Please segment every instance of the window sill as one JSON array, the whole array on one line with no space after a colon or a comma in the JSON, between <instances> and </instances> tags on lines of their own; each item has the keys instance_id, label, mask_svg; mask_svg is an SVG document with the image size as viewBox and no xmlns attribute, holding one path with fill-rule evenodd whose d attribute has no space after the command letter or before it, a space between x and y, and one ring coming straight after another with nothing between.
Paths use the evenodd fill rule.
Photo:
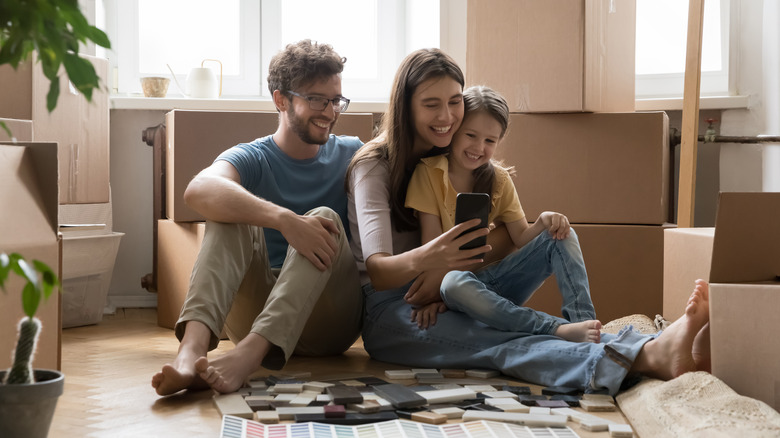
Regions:
<instances>
[{"instance_id":1,"label":"window sill","mask_svg":"<svg viewBox=\"0 0 780 438\"><path fill-rule=\"evenodd\" d=\"M169 98L149 98L137 96L111 95L111 109L140 110L160 110L169 111L175 109L203 110L242 111L276 111L270 99L254 98L228 98L206 99L173 97ZM748 96L707 96L700 99L700 109L731 109L748 107ZM635 106L636 111L667 111L682 110L683 98L660 98L658 99L637 99ZM348 113L384 113L387 108L387 102L371 101L352 101Z\"/></svg>"},{"instance_id":2,"label":"window sill","mask_svg":"<svg viewBox=\"0 0 780 438\"><path fill-rule=\"evenodd\" d=\"M174 97L170 98L149 98L138 96L110 95L110 109L137 110L160 110L169 111L175 109L198 110L231 111L276 111L271 99L253 98L225 98L207 99ZM387 102L351 102L347 112L354 113L384 113L387 108Z\"/></svg>"},{"instance_id":3,"label":"window sill","mask_svg":"<svg viewBox=\"0 0 780 438\"><path fill-rule=\"evenodd\" d=\"M705 96L700 98L699 107L700 110L709 109L727 109L748 108L748 96ZM666 111L682 110L683 102L683 98L659 98L655 99L637 99L635 105L635 111L657 111L661 110Z\"/></svg>"}]
</instances>

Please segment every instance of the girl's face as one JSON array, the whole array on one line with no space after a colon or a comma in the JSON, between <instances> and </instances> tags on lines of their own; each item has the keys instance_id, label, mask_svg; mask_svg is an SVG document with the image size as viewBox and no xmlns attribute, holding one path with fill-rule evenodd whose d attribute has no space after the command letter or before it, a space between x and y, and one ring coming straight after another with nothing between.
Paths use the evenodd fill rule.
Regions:
<instances>
[{"instance_id":1,"label":"girl's face","mask_svg":"<svg viewBox=\"0 0 780 438\"><path fill-rule=\"evenodd\" d=\"M492 157L501 138L502 129L501 124L493 117L482 110L467 116L453 138L449 160L450 166L456 169L473 170L488 162Z\"/></svg>"},{"instance_id":2,"label":"girl's face","mask_svg":"<svg viewBox=\"0 0 780 438\"><path fill-rule=\"evenodd\" d=\"M412 97L411 104L411 114L415 132L414 152L421 155L427 152L434 147L445 148L451 143L453 135L460 125L463 117L464 109L461 85L451 77L445 76L426 80L418 86Z\"/></svg>"}]
</instances>

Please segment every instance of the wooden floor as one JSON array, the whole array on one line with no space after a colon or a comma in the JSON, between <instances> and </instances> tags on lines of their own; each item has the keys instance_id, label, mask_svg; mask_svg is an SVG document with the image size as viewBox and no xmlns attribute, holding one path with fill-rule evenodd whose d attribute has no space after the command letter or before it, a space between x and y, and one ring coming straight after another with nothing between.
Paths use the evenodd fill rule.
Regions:
<instances>
[{"instance_id":1,"label":"wooden floor","mask_svg":"<svg viewBox=\"0 0 780 438\"><path fill-rule=\"evenodd\" d=\"M171 330L158 327L156 323L156 312L152 309L119 309L116 315L106 316L100 324L63 330L62 369L65 375L65 391L59 400L50 432L49 438L98 437L214 437L220 436L221 417L212 402L212 391L184 392L168 397L158 397L150 384L151 377L163 364L172 360L179 344ZM358 343L343 355L329 358L307 358L293 357L282 372L310 371L313 378L359 375L373 375L384 378L384 369L409 369L371 360L362 348L362 344ZM608 432L589 433L570 422L570 426L582 437L609 437ZM622 414L617 412L600 415L613 420L626 422ZM218 351L227 351L234 345L228 341L221 341ZM539 387L531 385L535 393L541 391Z\"/></svg>"}]
</instances>

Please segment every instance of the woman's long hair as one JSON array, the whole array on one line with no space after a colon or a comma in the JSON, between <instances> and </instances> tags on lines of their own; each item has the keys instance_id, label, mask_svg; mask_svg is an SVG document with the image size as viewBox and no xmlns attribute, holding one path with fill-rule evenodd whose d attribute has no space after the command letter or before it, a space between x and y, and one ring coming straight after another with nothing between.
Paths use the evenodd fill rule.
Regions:
<instances>
[{"instance_id":1,"label":"woman's long hair","mask_svg":"<svg viewBox=\"0 0 780 438\"><path fill-rule=\"evenodd\" d=\"M415 230L419 226L412 209L404 207L408 184L419 158L412 153L415 136L415 131L411 107L412 97L420 84L432 78L449 77L456 81L463 87L465 83L463 72L451 57L438 48L417 50L406 57L401 64L395 76L387 112L382 117L380 134L357 151L348 168L346 179L346 186L349 191L351 173L354 167L363 160L377 159L387 161L390 174L390 197L391 217L397 231Z\"/></svg>"}]
</instances>

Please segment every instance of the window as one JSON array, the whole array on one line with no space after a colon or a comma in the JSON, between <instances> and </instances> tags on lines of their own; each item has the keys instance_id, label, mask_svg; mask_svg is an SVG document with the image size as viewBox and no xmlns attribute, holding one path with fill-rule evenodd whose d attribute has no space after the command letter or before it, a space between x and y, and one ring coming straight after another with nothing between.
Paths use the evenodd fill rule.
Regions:
<instances>
[{"instance_id":1,"label":"window","mask_svg":"<svg viewBox=\"0 0 780 438\"><path fill-rule=\"evenodd\" d=\"M636 98L669 97L679 97L683 95L688 19L688 2L676 0L637 0L636 51ZM729 95L729 34L730 0L713 0L704 2L704 17L702 37L702 52L700 93L704 96L722 96Z\"/></svg>"},{"instance_id":2,"label":"window","mask_svg":"<svg viewBox=\"0 0 780 438\"><path fill-rule=\"evenodd\" d=\"M351 99L384 100L389 96L392 76L401 60L409 51L422 47L439 47L439 0L340 0L336 1L308 0L189 0L185 2L173 0L106 0L108 14L115 17L108 20L108 31L114 45L119 93L140 93L140 77L156 75L171 76L166 64L170 65L183 88L190 68L199 67L204 59L216 59L221 62L223 78L223 96L244 97L268 97L266 77L270 58L288 43L306 38L331 44L340 55L347 58L343 79L343 94ZM169 86L169 94L179 93L176 83ZM219 71L219 65L209 60L205 65Z\"/></svg>"}]
</instances>

